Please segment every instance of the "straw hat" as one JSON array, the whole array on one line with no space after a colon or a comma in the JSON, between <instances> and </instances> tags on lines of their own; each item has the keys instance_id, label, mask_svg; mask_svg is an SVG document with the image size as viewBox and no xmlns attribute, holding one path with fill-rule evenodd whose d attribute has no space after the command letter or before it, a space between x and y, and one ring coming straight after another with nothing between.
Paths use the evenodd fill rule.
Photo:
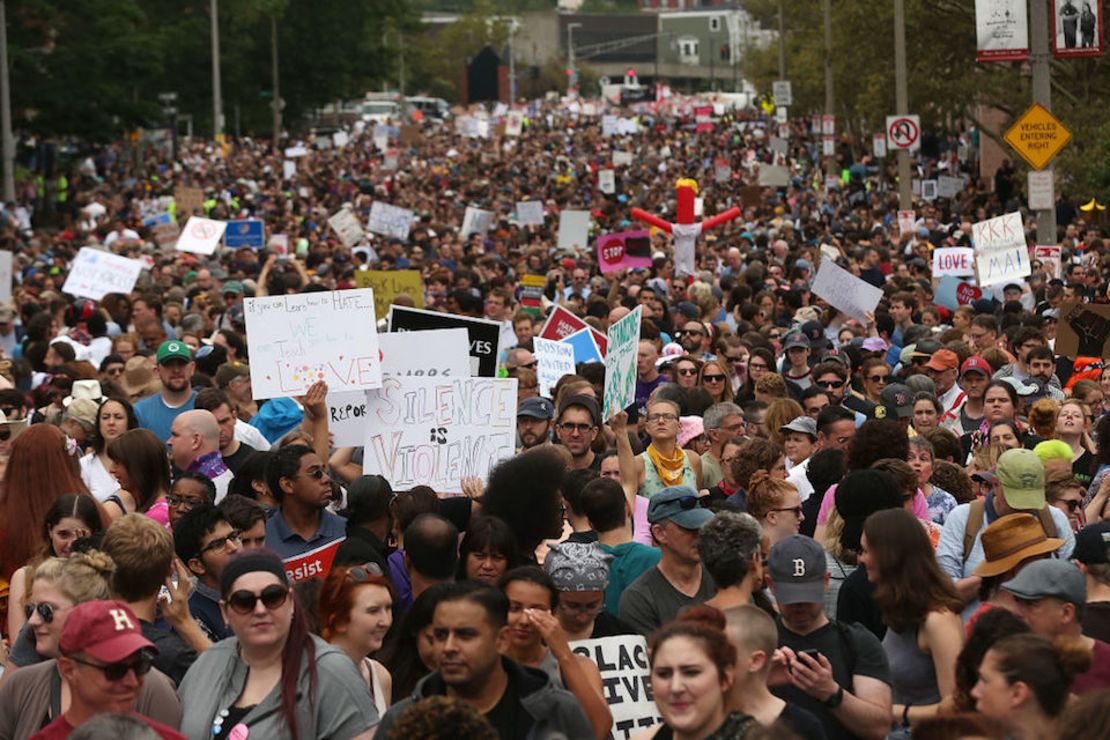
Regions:
<instances>
[{"instance_id":1,"label":"straw hat","mask_svg":"<svg viewBox=\"0 0 1110 740\"><path fill-rule=\"evenodd\" d=\"M1047 537L1038 518L1028 513L1015 513L999 518L988 526L981 535L985 559L974 570L973 575L983 577L1002 575L1008 572L1025 559L1054 552L1065 543L1063 539Z\"/></svg>"}]
</instances>

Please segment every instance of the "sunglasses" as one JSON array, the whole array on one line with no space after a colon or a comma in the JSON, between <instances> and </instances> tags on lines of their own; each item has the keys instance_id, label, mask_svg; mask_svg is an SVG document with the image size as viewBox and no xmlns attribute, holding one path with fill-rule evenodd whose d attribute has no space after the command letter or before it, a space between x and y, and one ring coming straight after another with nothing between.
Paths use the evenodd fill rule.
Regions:
<instances>
[{"instance_id":1,"label":"sunglasses","mask_svg":"<svg viewBox=\"0 0 1110 740\"><path fill-rule=\"evenodd\" d=\"M817 381L816 385L823 388L838 388L842 386L845 382L837 380L839 381Z\"/></svg>"},{"instance_id":2,"label":"sunglasses","mask_svg":"<svg viewBox=\"0 0 1110 740\"><path fill-rule=\"evenodd\" d=\"M36 605L31 603L24 604L25 619L29 621L32 615L37 612L45 625L53 622L55 614L55 607L47 603L40 603Z\"/></svg>"},{"instance_id":3,"label":"sunglasses","mask_svg":"<svg viewBox=\"0 0 1110 740\"><path fill-rule=\"evenodd\" d=\"M687 336L704 336L704 332L693 330L678 330L674 333L676 337Z\"/></svg>"},{"instance_id":4,"label":"sunglasses","mask_svg":"<svg viewBox=\"0 0 1110 740\"><path fill-rule=\"evenodd\" d=\"M698 371L696 368L678 368L677 373L681 376L693 376L697 375Z\"/></svg>"},{"instance_id":5,"label":"sunglasses","mask_svg":"<svg viewBox=\"0 0 1110 740\"><path fill-rule=\"evenodd\" d=\"M75 657L70 657L74 662L101 670L107 681L114 682L122 680L132 670L137 677L147 675L153 666L152 657L147 651L141 651L134 661L108 664L107 665L89 662Z\"/></svg>"},{"instance_id":6,"label":"sunglasses","mask_svg":"<svg viewBox=\"0 0 1110 740\"><path fill-rule=\"evenodd\" d=\"M710 496L685 495L676 500L682 510L691 510L699 507L704 508L709 508L710 500Z\"/></svg>"},{"instance_id":7,"label":"sunglasses","mask_svg":"<svg viewBox=\"0 0 1110 740\"><path fill-rule=\"evenodd\" d=\"M706 374L702 376L703 382L710 383L723 382L727 376L721 375L715 375Z\"/></svg>"},{"instance_id":8,"label":"sunglasses","mask_svg":"<svg viewBox=\"0 0 1110 740\"><path fill-rule=\"evenodd\" d=\"M313 468L303 473L308 477L318 480L320 480L327 476L327 472L322 468Z\"/></svg>"},{"instance_id":9,"label":"sunglasses","mask_svg":"<svg viewBox=\"0 0 1110 740\"><path fill-rule=\"evenodd\" d=\"M1056 499L1053 503L1061 503L1067 506L1068 510L1072 512L1076 512L1079 508L1083 502L1076 500Z\"/></svg>"},{"instance_id":10,"label":"sunglasses","mask_svg":"<svg viewBox=\"0 0 1110 740\"><path fill-rule=\"evenodd\" d=\"M363 583L371 576L383 576L383 572L379 565L375 563L367 563L361 566L351 567L348 571L347 576L356 583Z\"/></svg>"},{"instance_id":11,"label":"sunglasses","mask_svg":"<svg viewBox=\"0 0 1110 740\"><path fill-rule=\"evenodd\" d=\"M289 590L288 586L273 584L263 589L259 595L247 590L239 590L229 595L226 600L227 605L234 611L242 615L251 614L255 609L257 604L260 600L266 609L273 610L283 605L289 597Z\"/></svg>"},{"instance_id":12,"label":"sunglasses","mask_svg":"<svg viewBox=\"0 0 1110 740\"><path fill-rule=\"evenodd\" d=\"M888 382L889 375L872 375L867 378L874 383L883 382Z\"/></svg>"}]
</instances>

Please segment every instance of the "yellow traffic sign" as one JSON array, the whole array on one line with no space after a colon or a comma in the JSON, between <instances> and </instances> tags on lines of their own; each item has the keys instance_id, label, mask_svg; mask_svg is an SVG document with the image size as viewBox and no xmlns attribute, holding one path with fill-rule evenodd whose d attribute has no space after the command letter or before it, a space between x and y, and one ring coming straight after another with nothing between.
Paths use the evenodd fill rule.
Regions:
<instances>
[{"instance_id":1,"label":"yellow traffic sign","mask_svg":"<svg viewBox=\"0 0 1110 740\"><path fill-rule=\"evenodd\" d=\"M1033 103L1015 122L1004 135L1005 140L1036 170L1042 170L1071 139L1071 133L1051 112L1038 103Z\"/></svg>"}]
</instances>

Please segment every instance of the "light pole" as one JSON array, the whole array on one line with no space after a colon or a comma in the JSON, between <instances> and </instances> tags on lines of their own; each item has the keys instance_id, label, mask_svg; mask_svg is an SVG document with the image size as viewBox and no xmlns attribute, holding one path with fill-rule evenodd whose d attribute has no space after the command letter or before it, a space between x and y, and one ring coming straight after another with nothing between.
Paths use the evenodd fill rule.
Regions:
<instances>
[{"instance_id":1,"label":"light pole","mask_svg":"<svg viewBox=\"0 0 1110 740\"><path fill-rule=\"evenodd\" d=\"M278 29L276 15L271 15L272 89L273 139L273 149L275 153L279 151L282 125L282 102L280 96Z\"/></svg>"},{"instance_id":2,"label":"light pole","mask_svg":"<svg viewBox=\"0 0 1110 740\"><path fill-rule=\"evenodd\" d=\"M908 102L905 27L905 13L904 0L894 0L896 100L896 115L908 115ZM899 148L897 155L897 169L899 184L899 209L904 210L912 210L911 173L910 153L907 149Z\"/></svg>"},{"instance_id":3,"label":"light pole","mask_svg":"<svg viewBox=\"0 0 1110 740\"><path fill-rule=\"evenodd\" d=\"M223 121L220 67L219 32L218 19L218 0L210 0L211 26L212 69L213 87L213 95L214 137L218 139L223 136Z\"/></svg>"},{"instance_id":4,"label":"light pole","mask_svg":"<svg viewBox=\"0 0 1110 740\"><path fill-rule=\"evenodd\" d=\"M784 9L784 0L779 0L778 5L778 32L779 38L778 52L779 80L786 80L786 51L785 32Z\"/></svg>"},{"instance_id":5,"label":"light pole","mask_svg":"<svg viewBox=\"0 0 1110 740\"><path fill-rule=\"evenodd\" d=\"M577 80L577 71L575 65L575 60L573 42L573 29L581 27L582 23L568 23L566 27L567 37L567 48L568 70L571 72L568 75L568 84L567 91L568 97L572 92Z\"/></svg>"},{"instance_id":6,"label":"light pole","mask_svg":"<svg viewBox=\"0 0 1110 740\"><path fill-rule=\"evenodd\" d=\"M1048 37L1049 26L1045 4L1034 0L1031 4L1029 19L1031 48L1029 57L1031 61L1033 102L1040 104L1051 112L1051 74ZM1037 217L1037 244L1052 245L1057 243L1056 232L1056 216L1054 208L1036 211ZM1051 163L1042 170L1052 174L1053 168Z\"/></svg>"},{"instance_id":7,"label":"light pole","mask_svg":"<svg viewBox=\"0 0 1110 740\"><path fill-rule=\"evenodd\" d=\"M6 2L0 0L0 147L2 147L3 171L3 198L6 203L12 203L15 199L14 168L14 157L15 149L11 123L10 85L8 67L6 23Z\"/></svg>"}]
</instances>

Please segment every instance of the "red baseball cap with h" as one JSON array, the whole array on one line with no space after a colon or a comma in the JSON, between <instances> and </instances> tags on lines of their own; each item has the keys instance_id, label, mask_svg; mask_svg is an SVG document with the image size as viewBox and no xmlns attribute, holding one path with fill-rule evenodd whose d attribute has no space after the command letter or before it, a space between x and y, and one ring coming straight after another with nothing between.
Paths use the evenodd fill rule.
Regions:
<instances>
[{"instance_id":1,"label":"red baseball cap with h","mask_svg":"<svg viewBox=\"0 0 1110 740\"><path fill-rule=\"evenodd\" d=\"M121 662L141 650L150 650L156 653L157 649L153 643L143 636L139 620L127 605L120 601L106 600L96 600L79 604L70 613L60 634L59 647L62 654L66 656L83 653L106 664Z\"/></svg>"}]
</instances>

